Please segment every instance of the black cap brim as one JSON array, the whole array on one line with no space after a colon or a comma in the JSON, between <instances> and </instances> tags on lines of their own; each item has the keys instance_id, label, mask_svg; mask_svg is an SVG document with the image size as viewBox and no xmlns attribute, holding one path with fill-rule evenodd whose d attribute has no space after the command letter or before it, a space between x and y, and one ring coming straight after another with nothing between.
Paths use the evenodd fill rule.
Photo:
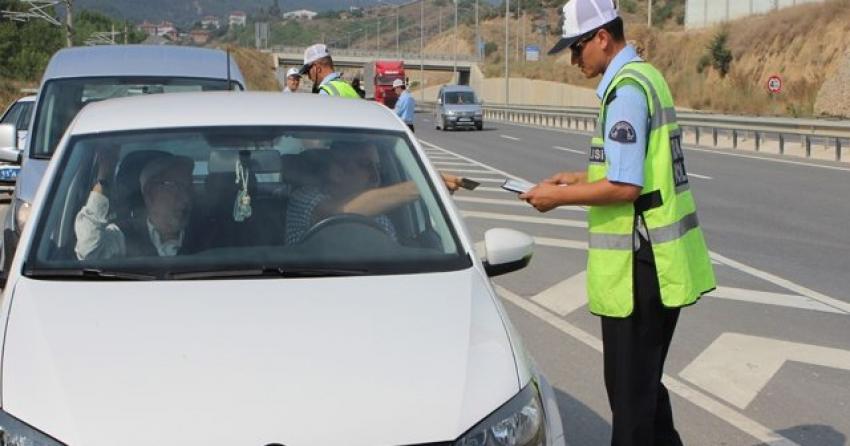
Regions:
<instances>
[{"instance_id":1,"label":"black cap brim","mask_svg":"<svg viewBox=\"0 0 850 446\"><path fill-rule=\"evenodd\" d=\"M299 75L304 76L309 70L312 64L304 64L299 71Z\"/></svg>"},{"instance_id":2,"label":"black cap brim","mask_svg":"<svg viewBox=\"0 0 850 446\"><path fill-rule=\"evenodd\" d=\"M556 54L573 45L577 41L579 40L581 36L573 36L575 37L562 38L549 50L547 54L551 55Z\"/></svg>"}]
</instances>

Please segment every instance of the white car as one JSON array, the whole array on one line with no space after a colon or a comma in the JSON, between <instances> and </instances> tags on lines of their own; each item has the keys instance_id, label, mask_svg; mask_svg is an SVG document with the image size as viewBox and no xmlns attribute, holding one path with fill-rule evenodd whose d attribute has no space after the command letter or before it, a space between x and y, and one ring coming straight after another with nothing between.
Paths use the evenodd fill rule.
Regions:
<instances>
[{"instance_id":1,"label":"white car","mask_svg":"<svg viewBox=\"0 0 850 446\"><path fill-rule=\"evenodd\" d=\"M31 223L24 230L2 297L2 375L0 425L7 445L189 445L564 445L563 429L552 389L527 355L487 277L522 268L530 259L533 241L525 234L501 228L487 232L485 260L480 260L448 191L408 128L386 108L370 102L318 96L265 93L185 93L108 100L85 107L68 127L34 200Z\"/></svg>"}]
</instances>

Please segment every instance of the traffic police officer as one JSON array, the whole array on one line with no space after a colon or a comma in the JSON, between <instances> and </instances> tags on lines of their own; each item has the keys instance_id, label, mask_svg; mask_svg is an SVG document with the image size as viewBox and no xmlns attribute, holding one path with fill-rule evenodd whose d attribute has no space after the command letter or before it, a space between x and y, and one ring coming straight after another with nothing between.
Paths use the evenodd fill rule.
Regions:
<instances>
[{"instance_id":1,"label":"traffic police officer","mask_svg":"<svg viewBox=\"0 0 850 446\"><path fill-rule=\"evenodd\" d=\"M589 78L603 75L596 92L602 103L590 151L588 171L557 173L520 197L542 212L564 205L588 205L589 235L587 290L590 312L601 316L605 383L612 412L612 445L662 446L683 444L674 427L668 391L661 381L663 367L681 307L690 305L715 287L715 279L688 182L672 96L662 75L625 43L623 24L611 0L569 0L563 8L563 37L549 53L571 48L571 61Z\"/></svg>"},{"instance_id":2,"label":"traffic police officer","mask_svg":"<svg viewBox=\"0 0 850 446\"><path fill-rule=\"evenodd\" d=\"M314 93L351 98L360 98L357 92L346 82L342 80L340 74L334 71L334 64L326 45L322 44L314 44L306 49L304 53L304 64L300 71L302 75L306 74L313 83L313 91Z\"/></svg>"},{"instance_id":3,"label":"traffic police officer","mask_svg":"<svg viewBox=\"0 0 850 446\"><path fill-rule=\"evenodd\" d=\"M394 112L401 118L410 129L412 131L414 131L415 108L415 100L407 90L403 79L395 79L392 84L393 89L398 97L397 101L394 108Z\"/></svg>"},{"instance_id":4,"label":"traffic police officer","mask_svg":"<svg viewBox=\"0 0 850 446\"><path fill-rule=\"evenodd\" d=\"M300 69L293 67L288 70L285 81L285 85L283 89L283 93L294 93L298 91L300 84L301 76Z\"/></svg>"}]
</instances>

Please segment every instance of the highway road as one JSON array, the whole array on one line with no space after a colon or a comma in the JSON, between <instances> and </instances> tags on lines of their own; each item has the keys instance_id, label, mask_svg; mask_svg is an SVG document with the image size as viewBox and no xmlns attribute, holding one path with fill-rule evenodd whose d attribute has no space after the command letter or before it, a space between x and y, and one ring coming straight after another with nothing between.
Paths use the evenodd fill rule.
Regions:
<instances>
[{"instance_id":1,"label":"highway road","mask_svg":"<svg viewBox=\"0 0 850 446\"><path fill-rule=\"evenodd\" d=\"M709 149L686 148L686 163L718 278L718 290L683 312L667 364L665 380L671 391L678 426L686 445L846 445L850 434L850 310L850 236L847 231L850 210L850 165ZM480 242L487 228L510 227L532 234L538 242L530 268L494 280L513 321L534 356L557 390L570 445L604 445L610 440L610 415L603 383L599 320L586 311L583 280L586 256L585 210L581 208L560 209L541 214L497 187L508 174L535 182L559 170L584 170L590 135L487 122L484 131L441 132L434 129L431 115L417 114L416 131L436 168L483 181L479 190L459 192L455 198L473 237Z\"/></svg>"}]
</instances>

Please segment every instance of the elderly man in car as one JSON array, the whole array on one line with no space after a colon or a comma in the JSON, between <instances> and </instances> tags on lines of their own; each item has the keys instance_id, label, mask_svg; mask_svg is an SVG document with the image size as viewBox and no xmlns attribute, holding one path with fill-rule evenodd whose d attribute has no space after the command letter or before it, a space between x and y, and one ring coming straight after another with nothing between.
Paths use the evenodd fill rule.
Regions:
<instances>
[{"instance_id":1,"label":"elderly man in car","mask_svg":"<svg viewBox=\"0 0 850 446\"><path fill-rule=\"evenodd\" d=\"M113 153L102 156L99 162L97 179L90 193L86 204L77 214L74 227L77 239L75 251L79 260L106 259L116 257L159 256L165 257L193 251L197 245L196 240L187 228L192 210L192 174L194 162L188 157L163 154L147 162L141 170L139 178L145 211L143 217L114 222L110 222L109 182L114 171L116 157Z\"/></svg>"}]
</instances>

